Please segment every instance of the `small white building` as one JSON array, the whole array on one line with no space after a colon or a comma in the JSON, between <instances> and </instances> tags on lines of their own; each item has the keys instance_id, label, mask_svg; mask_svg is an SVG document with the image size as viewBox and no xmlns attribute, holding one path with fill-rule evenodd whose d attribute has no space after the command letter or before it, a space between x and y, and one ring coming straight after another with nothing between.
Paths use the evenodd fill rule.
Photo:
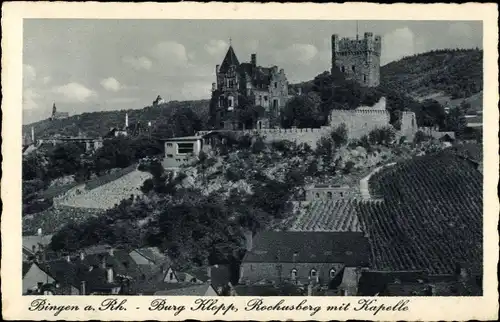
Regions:
<instances>
[{"instance_id":1,"label":"small white building","mask_svg":"<svg viewBox=\"0 0 500 322\"><path fill-rule=\"evenodd\" d=\"M177 168L183 165L189 164L195 161L199 155L202 150L203 146L203 136L188 136L186 137L181 137L165 139L164 141L165 147L165 156L163 162L164 168Z\"/></svg>"}]
</instances>

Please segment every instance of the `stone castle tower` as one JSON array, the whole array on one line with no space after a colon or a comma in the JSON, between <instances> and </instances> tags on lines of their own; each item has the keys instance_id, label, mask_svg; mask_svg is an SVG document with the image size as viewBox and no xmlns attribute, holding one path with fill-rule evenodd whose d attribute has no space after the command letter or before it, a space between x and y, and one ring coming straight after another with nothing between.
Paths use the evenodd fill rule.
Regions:
<instances>
[{"instance_id":1,"label":"stone castle tower","mask_svg":"<svg viewBox=\"0 0 500 322\"><path fill-rule=\"evenodd\" d=\"M360 85L368 87L375 87L379 85L380 81L380 66L381 44L381 37L370 32L365 32L363 39L355 38L357 39L344 38L340 39L338 35L334 34L331 39L332 47L332 67L337 66L344 74L347 80L348 79L357 81Z\"/></svg>"}]
</instances>

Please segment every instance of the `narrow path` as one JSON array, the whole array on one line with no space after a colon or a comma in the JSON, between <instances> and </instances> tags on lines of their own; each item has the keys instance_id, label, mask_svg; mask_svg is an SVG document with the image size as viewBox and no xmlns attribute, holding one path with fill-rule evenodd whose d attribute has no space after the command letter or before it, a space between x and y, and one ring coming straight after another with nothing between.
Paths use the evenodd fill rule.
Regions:
<instances>
[{"instance_id":1,"label":"narrow path","mask_svg":"<svg viewBox=\"0 0 500 322\"><path fill-rule=\"evenodd\" d=\"M363 200L370 200L372 199L370 194L369 187L369 180L371 176L383 169L387 167L392 166L396 164L396 162L392 162L387 164L380 166L376 168L365 177L360 180L360 190L361 196Z\"/></svg>"}]
</instances>

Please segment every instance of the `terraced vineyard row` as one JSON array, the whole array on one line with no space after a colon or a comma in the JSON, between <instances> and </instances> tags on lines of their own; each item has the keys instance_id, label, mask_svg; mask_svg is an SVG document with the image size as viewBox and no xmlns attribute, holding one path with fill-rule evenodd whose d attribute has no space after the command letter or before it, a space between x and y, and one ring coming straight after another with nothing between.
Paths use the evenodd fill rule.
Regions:
<instances>
[{"instance_id":1,"label":"terraced vineyard row","mask_svg":"<svg viewBox=\"0 0 500 322\"><path fill-rule=\"evenodd\" d=\"M483 220L482 175L465 161L445 152L438 155L419 157L376 174L370 181L370 190L379 195L384 196L384 201L380 203L358 202L358 215L364 231L368 233L372 249L372 265L377 269L405 270L410 269L427 269L434 274L445 274L452 273L456 264L465 262L472 265L479 264L474 268L479 269L482 262L482 234Z\"/></svg>"},{"instance_id":2,"label":"terraced vineyard row","mask_svg":"<svg viewBox=\"0 0 500 322\"><path fill-rule=\"evenodd\" d=\"M290 230L295 231L335 231L339 232L350 231L360 231L360 227L358 218L356 214L356 203L352 200L316 200L309 205L309 209L297 218Z\"/></svg>"}]
</instances>

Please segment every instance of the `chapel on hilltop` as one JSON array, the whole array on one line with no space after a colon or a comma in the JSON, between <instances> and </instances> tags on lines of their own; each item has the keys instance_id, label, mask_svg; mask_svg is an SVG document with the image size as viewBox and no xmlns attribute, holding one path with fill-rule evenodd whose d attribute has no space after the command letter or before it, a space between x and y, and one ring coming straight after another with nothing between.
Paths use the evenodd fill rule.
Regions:
<instances>
[{"instance_id":1,"label":"chapel on hilltop","mask_svg":"<svg viewBox=\"0 0 500 322\"><path fill-rule=\"evenodd\" d=\"M288 99L288 82L283 68L279 70L277 66L267 67L257 66L257 55L252 53L250 63L240 63L234 51L232 45L230 45L221 65L216 65L216 82L212 84L212 97L215 101L215 110L212 111L216 127L225 129L236 130L242 129L249 126L239 122L236 116L238 107L244 103L239 101L241 97L249 101L255 105L263 108L264 114L259 116L259 119L251 126L257 128L265 128L277 122L279 118L281 110L285 105Z\"/></svg>"},{"instance_id":2,"label":"chapel on hilltop","mask_svg":"<svg viewBox=\"0 0 500 322\"><path fill-rule=\"evenodd\" d=\"M69 113L67 112L57 112L57 108L55 104L56 103L53 103L52 112L50 119L51 120L64 119L69 117Z\"/></svg>"}]
</instances>

